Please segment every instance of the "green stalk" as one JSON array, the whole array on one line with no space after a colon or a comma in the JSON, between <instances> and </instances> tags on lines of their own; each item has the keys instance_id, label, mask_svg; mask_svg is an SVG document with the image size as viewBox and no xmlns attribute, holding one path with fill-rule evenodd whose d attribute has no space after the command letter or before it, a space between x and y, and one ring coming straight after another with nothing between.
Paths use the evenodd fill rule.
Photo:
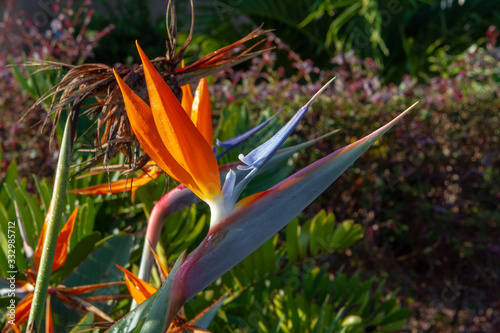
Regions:
<instances>
[{"instance_id":1,"label":"green stalk","mask_svg":"<svg viewBox=\"0 0 500 333\"><path fill-rule=\"evenodd\" d=\"M65 203L66 191L69 177L69 172L71 151L70 128L70 117L68 117L65 127L59 155L55 178L51 204L52 208L47 219L47 226L44 244L38 272L36 282L30 314L28 321L28 331L39 332L44 309L55 252L57 240L60 231L61 217Z\"/></svg>"}]
</instances>

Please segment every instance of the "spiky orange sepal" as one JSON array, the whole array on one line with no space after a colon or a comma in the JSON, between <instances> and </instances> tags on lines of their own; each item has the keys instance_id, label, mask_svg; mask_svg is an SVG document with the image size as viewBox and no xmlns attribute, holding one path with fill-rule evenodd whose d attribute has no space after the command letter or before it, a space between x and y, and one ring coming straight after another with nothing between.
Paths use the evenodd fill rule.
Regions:
<instances>
[{"instance_id":1,"label":"spiky orange sepal","mask_svg":"<svg viewBox=\"0 0 500 333\"><path fill-rule=\"evenodd\" d=\"M63 265L66 260L68 252L68 246L73 230L74 225L78 211L78 207L77 206L61 230L57 240L55 255L52 267L52 273L58 269ZM38 272L42 251L45 241L45 236L47 225L47 218L44 222L40 235L40 236L34 255L34 267L36 272ZM48 217L51 214L47 214Z\"/></svg>"}]
</instances>

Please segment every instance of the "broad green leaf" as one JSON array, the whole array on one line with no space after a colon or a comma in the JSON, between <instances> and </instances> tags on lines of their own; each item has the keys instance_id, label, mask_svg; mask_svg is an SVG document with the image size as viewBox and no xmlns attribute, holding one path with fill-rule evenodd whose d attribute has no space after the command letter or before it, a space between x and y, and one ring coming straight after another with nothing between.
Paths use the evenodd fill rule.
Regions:
<instances>
[{"instance_id":1,"label":"broad green leaf","mask_svg":"<svg viewBox=\"0 0 500 333\"><path fill-rule=\"evenodd\" d=\"M75 269L71 273L62 283L67 287L71 287L117 281L123 281L123 275L116 265L124 266L129 262L131 248L133 243L133 239L132 235L126 234L120 234L116 235L112 235L98 242L95 250L89 254L83 262ZM74 324L80 319L80 315L69 309L58 299L54 299L52 312L56 322L63 327ZM119 289L117 285L100 289L92 293L92 295L116 295ZM97 304L102 311L107 312L112 309L112 304L108 303L102 304Z\"/></svg>"},{"instance_id":2,"label":"broad green leaf","mask_svg":"<svg viewBox=\"0 0 500 333\"><path fill-rule=\"evenodd\" d=\"M51 279L56 282L59 283L68 276L70 272L83 262L88 255L94 250L95 244L99 241L100 237L100 233L96 231L86 237L77 244L74 248L69 251L67 258L63 266L53 273Z\"/></svg>"},{"instance_id":3,"label":"broad green leaf","mask_svg":"<svg viewBox=\"0 0 500 333\"><path fill-rule=\"evenodd\" d=\"M77 268L64 282L67 287L80 286L78 285L101 283L105 282L118 281L122 280L122 273L115 265L125 266L128 262L129 257L133 240L132 236L128 234L121 234L111 236L96 243L97 247ZM97 237L92 235L88 237Z\"/></svg>"}]
</instances>

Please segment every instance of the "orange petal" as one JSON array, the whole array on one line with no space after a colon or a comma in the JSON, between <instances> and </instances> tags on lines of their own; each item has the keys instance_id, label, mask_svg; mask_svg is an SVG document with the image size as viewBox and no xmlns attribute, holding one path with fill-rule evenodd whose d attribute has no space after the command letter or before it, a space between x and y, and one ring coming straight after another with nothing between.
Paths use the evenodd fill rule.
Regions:
<instances>
[{"instance_id":1,"label":"orange petal","mask_svg":"<svg viewBox=\"0 0 500 333\"><path fill-rule=\"evenodd\" d=\"M63 227L58 237L53 265L52 268L52 272L58 269L63 265L66 260L68 252L68 247L71 237L73 231L74 225L78 211L78 206L75 209L68 219L66 223Z\"/></svg>"},{"instance_id":2,"label":"orange petal","mask_svg":"<svg viewBox=\"0 0 500 333\"><path fill-rule=\"evenodd\" d=\"M80 194L83 195L93 195L113 193L120 193L125 191L129 191L149 183L153 178L133 178L131 179L121 179L116 181L109 184L101 184L79 189L69 190L68 193Z\"/></svg>"},{"instance_id":3,"label":"orange petal","mask_svg":"<svg viewBox=\"0 0 500 333\"><path fill-rule=\"evenodd\" d=\"M182 68L176 69L175 73L179 73L187 71L192 71L195 69L203 68L218 62L221 63L232 60L236 59L246 53L251 49L262 42L262 40L254 45L241 54L233 57L221 59L220 58L227 54L231 51L243 44L249 40L253 39L266 32L261 30L262 25L250 33L246 36L236 42L232 44L219 49L193 63L186 68Z\"/></svg>"},{"instance_id":4,"label":"orange petal","mask_svg":"<svg viewBox=\"0 0 500 333\"><path fill-rule=\"evenodd\" d=\"M18 325L13 325L15 326L11 326L12 330L16 333L22 333L18 327L16 326Z\"/></svg>"},{"instance_id":5,"label":"orange petal","mask_svg":"<svg viewBox=\"0 0 500 333\"><path fill-rule=\"evenodd\" d=\"M49 294L46 299L46 312L45 329L45 333L54 333L53 320L52 321L51 302L51 298L50 294Z\"/></svg>"},{"instance_id":6,"label":"orange petal","mask_svg":"<svg viewBox=\"0 0 500 333\"><path fill-rule=\"evenodd\" d=\"M167 276L168 278L168 272L167 268L163 265L159 258L153 249L151 249L151 251L153 254L162 271L166 278Z\"/></svg>"},{"instance_id":7,"label":"orange petal","mask_svg":"<svg viewBox=\"0 0 500 333\"><path fill-rule=\"evenodd\" d=\"M9 325L8 322L2 331L3 332L1 333L9 331L6 328L10 326L15 332L20 332L19 327L20 326L25 323L29 316L30 311L33 297L33 293L29 293L15 308L15 325Z\"/></svg>"},{"instance_id":8,"label":"orange petal","mask_svg":"<svg viewBox=\"0 0 500 333\"><path fill-rule=\"evenodd\" d=\"M102 288L124 284L120 281L113 281L115 282L99 283L100 284L85 285L74 287L57 286L56 289L59 293L59 295L62 293L72 295L78 295L88 293L95 290Z\"/></svg>"},{"instance_id":9,"label":"orange petal","mask_svg":"<svg viewBox=\"0 0 500 333\"><path fill-rule=\"evenodd\" d=\"M69 190L68 193L71 193L83 195L93 195L113 193L121 193L127 191L131 191L132 195L132 201L134 201L133 197L135 192L138 188L147 184L152 180L159 177L161 175L161 171L158 171L159 168L150 168L150 172L142 174L135 178L129 179L121 179L111 183L107 184L101 184L88 187L80 189Z\"/></svg>"},{"instance_id":10,"label":"orange petal","mask_svg":"<svg viewBox=\"0 0 500 333\"><path fill-rule=\"evenodd\" d=\"M192 176L203 195L201 198L209 201L214 198L221 196L221 188L217 162L211 147L206 141L202 135L196 128L166 83L137 44L140 56L142 61L151 108L156 126L164 145L180 165Z\"/></svg>"},{"instance_id":11,"label":"orange petal","mask_svg":"<svg viewBox=\"0 0 500 333\"><path fill-rule=\"evenodd\" d=\"M189 84L188 84L181 86L182 94L182 100L181 104L183 108L186 112L189 117L191 117L192 108L193 102L193 95Z\"/></svg>"},{"instance_id":12,"label":"orange petal","mask_svg":"<svg viewBox=\"0 0 500 333\"><path fill-rule=\"evenodd\" d=\"M171 176L185 185L193 191L196 195L200 196L201 192L196 183L191 176L174 158L164 145L157 128L152 113L151 108L126 85L122 79L114 72L115 77L121 90L127 114L132 128L141 146L146 152L156 163L162 169Z\"/></svg>"},{"instance_id":13,"label":"orange petal","mask_svg":"<svg viewBox=\"0 0 500 333\"><path fill-rule=\"evenodd\" d=\"M123 268L118 265L116 265L125 275L125 279L130 293L134 300L139 304L143 302L157 291L157 289L153 287L146 282L144 280L140 279L128 270Z\"/></svg>"},{"instance_id":14,"label":"orange petal","mask_svg":"<svg viewBox=\"0 0 500 333\"><path fill-rule=\"evenodd\" d=\"M42 229L39 234L39 238L34 254L34 262L35 272L32 272L34 276L34 277L36 281L36 273L38 270L44 243L47 224L48 222L48 218L51 214L53 206L53 200L51 200L47 212L42 228Z\"/></svg>"},{"instance_id":15,"label":"orange petal","mask_svg":"<svg viewBox=\"0 0 500 333\"><path fill-rule=\"evenodd\" d=\"M68 246L72 233L78 210L77 206L68 219L66 223L63 227L58 237L56 245L55 256L54 258L51 272L53 272L61 267L64 263L67 257ZM34 255L34 262L35 272L38 272L41 257L44 243L45 239L46 230L48 222L46 218L43 224L39 239Z\"/></svg>"},{"instance_id":16,"label":"orange petal","mask_svg":"<svg viewBox=\"0 0 500 333\"><path fill-rule=\"evenodd\" d=\"M40 233L39 238L36 249L35 250L33 260L34 258L34 264L35 272L32 272L36 275L38 271L39 266L42 252L45 239L45 235L47 226L47 217L42 227L42 229ZM47 216L49 215L48 213Z\"/></svg>"},{"instance_id":17,"label":"orange petal","mask_svg":"<svg viewBox=\"0 0 500 333\"><path fill-rule=\"evenodd\" d=\"M199 83L196 92L192 107L191 118L193 122L205 139L210 146L214 145L213 144L213 135L212 116L212 112L207 82L207 78L202 78Z\"/></svg>"}]
</instances>

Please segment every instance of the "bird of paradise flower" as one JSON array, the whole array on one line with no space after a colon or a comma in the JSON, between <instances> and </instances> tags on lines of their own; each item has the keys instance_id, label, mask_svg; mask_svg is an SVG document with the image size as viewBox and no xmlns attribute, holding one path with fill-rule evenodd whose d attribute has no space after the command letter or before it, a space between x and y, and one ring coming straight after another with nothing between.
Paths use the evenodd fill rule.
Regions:
<instances>
[{"instance_id":1,"label":"bird of paradise flower","mask_svg":"<svg viewBox=\"0 0 500 333\"><path fill-rule=\"evenodd\" d=\"M164 222L167 216L172 213L197 202L199 198L188 188L181 184L170 191L155 204L149 218L141 261L139 275L141 279L148 280L152 262L152 258L149 246L155 249ZM189 84L181 87L183 94L181 105L184 110L193 123L203 136L210 146L213 142L212 112L206 77L204 78L198 84L194 97ZM67 192L84 195L95 195L131 191L132 202L138 188L145 185L162 174L162 169L151 160L143 169L143 173L133 179L122 179L106 184L101 184L79 189L75 189ZM217 160L261 130L280 114L280 111L253 128L233 138L222 142L217 139L217 146L225 150L216 155ZM325 135L298 145L282 149L273 157L274 163L268 163L269 166L285 160L296 152L313 144L323 138L337 132L333 131ZM242 162L237 162L226 165L219 166L220 176L223 180L229 170L236 168ZM236 170L237 174L243 174L241 170Z\"/></svg>"},{"instance_id":2,"label":"bird of paradise flower","mask_svg":"<svg viewBox=\"0 0 500 333\"><path fill-rule=\"evenodd\" d=\"M235 170L229 170L222 185L215 154L201 132L197 129L165 82L138 45L139 53L141 57L151 108L139 97L115 74L116 79L122 92L126 110L131 126L143 149L165 172L183 184L209 205L211 212L210 230L202 243L188 256L182 255L177 261L161 289L128 315L136 320L146 317L141 332L154 332L165 331L175 317L180 308L190 299L255 250L284 226L318 196L364 152L405 115L416 103L390 122L369 135L323 158L267 190L250 196L238 201L242 191L248 183L269 161L304 116L310 106L328 84L312 97L310 101L293 116L288 123L271 138L245 156L238 156L243 163L236 168L247 173L245 177L237 182ZM116 324L113 329L123 328L122 324Z\"/></svg>"}]
</instances>

